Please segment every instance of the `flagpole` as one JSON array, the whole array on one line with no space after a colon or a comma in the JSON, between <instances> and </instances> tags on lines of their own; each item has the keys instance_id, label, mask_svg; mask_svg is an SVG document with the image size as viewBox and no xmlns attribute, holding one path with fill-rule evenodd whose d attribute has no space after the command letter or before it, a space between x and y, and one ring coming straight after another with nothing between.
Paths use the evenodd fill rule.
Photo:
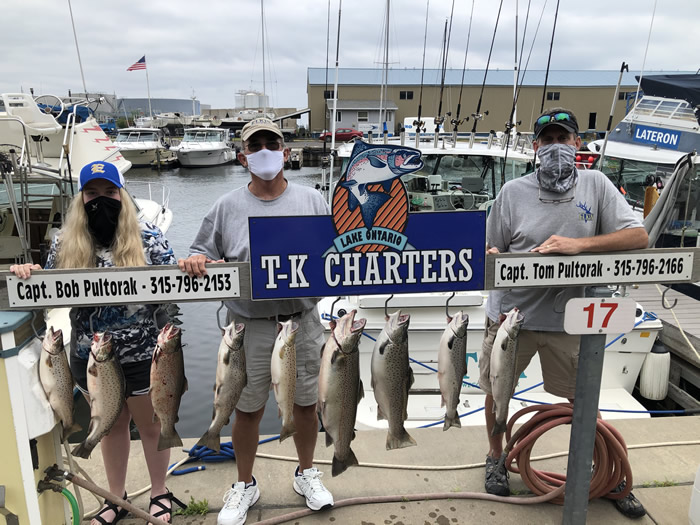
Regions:
<instances>
[{"instance_id":1,"label":"flagpole","mask_svg":"<svg viewBox=\"0 0 700 525\"><path fill-rule=\"evenodd\" d=\"M149 107L149 111L151 123L152 126L154 124L152 110L151 105L150 88L148 72L147 66L147 62L145 63L146 67L144 68L146 72L147 88L148 99ZM145 54L144 57L145 59Z\"/></svg>"}]
</instances>

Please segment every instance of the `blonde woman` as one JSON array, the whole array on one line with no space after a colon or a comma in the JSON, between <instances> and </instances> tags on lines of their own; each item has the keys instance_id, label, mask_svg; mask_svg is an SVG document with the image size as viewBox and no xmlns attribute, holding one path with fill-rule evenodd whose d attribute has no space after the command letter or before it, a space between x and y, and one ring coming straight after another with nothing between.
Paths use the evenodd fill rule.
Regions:
<instances>
[{"instance_id":1,"label":"blonde woman","mask_svg":"<svg viewBox=\"0 0 700 525\"><path fill-rule=\"evenodd\" d=\"M134 420L139 432L152 486L149 513L170 523L172 502L184 506L164 485L170 454L169 450L157 451L161 423L153 421L153 410L149 396L150 364L158 333L154 317L156 305L112 305L114 306L73 308L70 313L72 332L70 358L71 370L79 389L87 396L86 371L92 337L95 332L109 331L126 379L126 402L117 421L101 442L101 450L110 491L114 494L124 494L130 443L130 419ZM78 193L70 205L63 228L55 235L46 265L46 269L61 268L123 267L169 264L176 264L174 253L158 227L138 220L136 209L130 197L123 188L123 179L116 166L107 162L93 162L81 168ZM91 525L106 525L118 523L128 512L105 500L104 506L92 520ZM28 278L33 270L42 268L35 264L13 265L10 270L21 278Z\"/></svg>"}]
</instances>

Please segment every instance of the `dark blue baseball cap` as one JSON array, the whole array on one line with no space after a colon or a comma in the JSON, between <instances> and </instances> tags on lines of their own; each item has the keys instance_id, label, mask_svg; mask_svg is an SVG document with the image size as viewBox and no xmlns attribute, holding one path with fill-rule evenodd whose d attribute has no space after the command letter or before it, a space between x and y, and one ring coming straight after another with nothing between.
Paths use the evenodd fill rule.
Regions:
<instances>
[{"instance_id":1,"label":"dark blue baseball cap","mask_svg":"<svg viewBox=\"0 0 700 525\"><path fill-rule=\"evenodd\" d=\"M96 161L88 164L83 167L80 172L79 187L80 192L88 182L97 179L104 179L112 183L119 188L124 187L124 181L123 177L116 166L111 163L103 161Z\"/></svg>"}]
</instances>

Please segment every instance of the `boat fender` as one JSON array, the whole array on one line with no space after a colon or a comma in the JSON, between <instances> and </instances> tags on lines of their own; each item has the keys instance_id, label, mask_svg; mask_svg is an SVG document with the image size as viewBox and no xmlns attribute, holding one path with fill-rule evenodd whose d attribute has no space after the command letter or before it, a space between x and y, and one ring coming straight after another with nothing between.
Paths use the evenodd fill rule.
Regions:
<instances>
[{"instance_id":1,"label":"boat fender","mask_svg":"<svg viewBox=\"0 0 700 525\"><path fill-rule=\"evenodd\" d=\"M667 396L671 357L670 353L666 347L660 343L656 342L646 357L642 366L640 377L640 392L643 397L650 400L662 400Z\"/></svg>"}]
</instances>

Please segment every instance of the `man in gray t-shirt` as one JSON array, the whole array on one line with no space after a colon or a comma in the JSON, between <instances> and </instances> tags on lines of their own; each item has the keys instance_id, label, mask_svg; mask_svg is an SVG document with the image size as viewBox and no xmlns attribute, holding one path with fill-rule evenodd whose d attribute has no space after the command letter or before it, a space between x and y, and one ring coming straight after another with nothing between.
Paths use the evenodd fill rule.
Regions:
<instances>
[{"instance_id":1,"label":"man in gray t-shirt","mask_svg":"<svg viewBox=\"0 0 700 525\"><path fill-rule=\"evenodd\" d=\"M317 299L291 299L271 301L234 300L226 302L230 319L246 324L244 343L246 362L247 382L236 407L232 435L238 478L224 496L224 504L217 521L217 525L239 525L245 523L248 510L261 496L253 470L259 435L259 427L271 387L271 356L277 334L277 322L292 319L299 325L295 338L296 358L296 388L293 413L296 432L293 436L300 462L291 481L295 491L305 497L307 506L315 511L334 506L333 497L320 480L322 473L313 467L313 457L318 431L316 408L320 365L320 351L324 343L323 329L316 308ZM238 154L238 160L251 172L251 182L246 186L232 191L219 198L205 217L190 250L189 258L178 260L180 268L190 274L199 276L206 273L206 263L229 261L250 261L248 218L264 216L329 215L329 208L320 193L313 188L289 183L284 177L283 166L289 155L289 150L284 147L283 136L277 125L266 118L256 118L242 128L243 152Z\"/></svg>"},{"instance_id":2,"label":"man in gray t-shirt","mask_svg":"<svg viewBox=\"0 0 700 525\"><path fill-rule=\"evenodd\" d=\"M573 255L584 252L603 252L647 248L647 232L621 194L602 172L594 170L576 170L574 161L576 152L581 146L576 118L570 111L555 107L541 115L535 123L533 147L540 160L539 168L533 173L505 184L493 204L487 222L487 253L514 253L531 252ZM535 353L539 352L545 391L573 401L580 337L566 334L563 330L564 305L570 298L583 296L583 288L502 289L490 291L486 307L487 320L480 364L480 386L486 393L485 408L487 433L490 447L486 461L486 490L490 493L508 497L510 493L505 467L500 459L503 453L503 429L492 435L495 425L494 404L489 377L491 351L501 316L516 306L525 318L518 339L516 378L526 368ZM619 502L618 507L626 516L635 517L645 514L642 504L631 495Z\"/></svg>"}]
</instances>

